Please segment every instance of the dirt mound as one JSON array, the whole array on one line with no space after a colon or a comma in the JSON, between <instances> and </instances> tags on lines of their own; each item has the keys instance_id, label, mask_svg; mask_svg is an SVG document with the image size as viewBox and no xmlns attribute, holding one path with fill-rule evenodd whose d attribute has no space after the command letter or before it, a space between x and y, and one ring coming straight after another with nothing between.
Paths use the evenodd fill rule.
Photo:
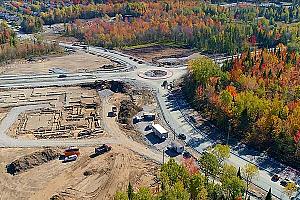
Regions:
<instances>
[{"instance_id":1,"label":"dirt mound","mask_svg":"<svg viewBox=\"0 0 300 200\"><path fill-rule=\"evenodd\" d=\"M58 195L54 195L49 199L52 200L64 200L66 199Z\"/></svg>"},{"instance_id":2,"label":"dirt mound","mask_svg":"<svg viewBox=\"0 0 300 200\"><path fill-rule=\"evenodd\" d=\"M116 92L121 93L130 93L132 91L132 87L128 84L124 82L120 81L112 81L100 80L93 83L89 83L80 85L83 87L89 87L93 89L104 90L104 89L108 89L116 93Z\"/></svg>"},{"instance_id":3,"label":"dirt mound","mask_svg":"<svg viewBox=\"0 0 300 200\"><path fill-rule=\"evenodd\" d=\"M130 125L131 123L131 118L139 112L142 111L142 108L138 107L132 100L122 100L121 103L118 115L118 120L121 124L125 124Z\"/></svg>"},{"instance_id":4,"label":"dirt mound","mask_svg":"<svg viewBox=\"0 0 300 200\"><path fill-rule=\"evenodd\" d=\"M7 172L13 175L15 175L23 172L27 170L43 164L47 162L55 159L59 157L60 155L60 151L57 149L52 149L48 148L41 151L38 151L28 155L22 157L15 160L11 163L6 166Z\"/></svg>"}]
</instances>

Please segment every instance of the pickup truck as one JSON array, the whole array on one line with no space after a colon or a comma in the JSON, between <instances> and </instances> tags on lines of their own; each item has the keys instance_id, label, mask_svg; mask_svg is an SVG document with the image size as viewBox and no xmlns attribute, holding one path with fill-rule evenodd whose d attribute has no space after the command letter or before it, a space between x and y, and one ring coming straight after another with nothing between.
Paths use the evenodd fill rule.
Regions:
<instances>
[{"instance_id":1,"label":"pickup truck","mask_svg":"<svg viewBox=\"0 0 300 200\"><path fill-rule=\"evenodd\" d=\"M104 144L96 148L95 149L95 154L98 155L102 154L111 150L112 149L111 146Z\"/></svg>"},{"instance_id":2,"label":"pickup truck","mask_svg":"<svg viewBox=\"0 0 300 200\"><path fill-rule=\"evenodd\" d=\"M63 162L68 162L75 161L78 157L76 154L75 155L71 155L64 158Z\"/></svg>"}]
</instances>

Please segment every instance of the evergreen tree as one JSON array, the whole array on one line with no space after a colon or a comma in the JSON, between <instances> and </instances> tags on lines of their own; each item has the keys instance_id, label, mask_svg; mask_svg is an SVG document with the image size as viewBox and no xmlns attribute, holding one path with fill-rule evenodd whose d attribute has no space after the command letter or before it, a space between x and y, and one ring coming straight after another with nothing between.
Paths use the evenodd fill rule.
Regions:
<instances>
[{"instance_id":1,"label":"evergreen tree","mask_svg":"<svg viewBox=\"0 0 300 200\"><path fill-rule=\"evenodd\" d=\"M129 200L133 200L134 193L133 188L130 182L129 183L127 191L128 198Z\"/></svg>"},{"instance_id":2,"label":"evergreen tree","mask_svg":"<svg viewBox=\"0 0 300 200\"><path fill-rule=\"evenodd\" d=\"M271 188L270 188L265 199L266 200L272 200Z\"/></svg>"},{"instance_id":3,"label":"evergreen tree","mask_svg":"<svg viewBox=\"0 0 300 200\"><path fill-rule=\"evenodd\" d=\"M237 173L237 177L241 179L242 179L240 166Z\"/></svg>"}]
</instances>

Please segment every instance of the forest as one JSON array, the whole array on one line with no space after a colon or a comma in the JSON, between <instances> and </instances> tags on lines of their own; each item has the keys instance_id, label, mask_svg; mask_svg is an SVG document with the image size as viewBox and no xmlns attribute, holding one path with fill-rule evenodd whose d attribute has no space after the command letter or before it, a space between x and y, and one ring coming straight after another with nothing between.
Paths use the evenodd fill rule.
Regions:
<instances>
[{"instance_id":1,"label":"forest","mask_svg":"<svg viewBox=\"0 0 300 200\"><path fill-rule=\"evenodd\" d=\"M289 165L299 169L300 163L300 73L300 59L299 54L294 51L288 51L285 46L279 45L276 49L269 51L265 49L251 53L248 50L236 58L226 62L221 68L211 60L205 57L192 61L189 66L189 75L186 81L185 90L188 97L193 99L192 104L214 123L225 135L229 130L231 139L243 142L252 146L261 152L267 152L278 160Z\"/></svg>"},{"instance_id":2,"label":"forest","mask_svg":"<svg viewBox=\"0 0 300 200\"><path fill-rule=\"evenodd\" d=\"M210 53L224 53L233 54L244 51L250 47L255 46L270 48L282 43L292 48L299 50L300 25L299 18L300 8L296 1L290 6L283 6L279 4L273 4L269 6L250 4L246 6L242 4L234 7L221 6L205 2L192 0L180 1L161 0L157 1L126 1L122 0L104 1L95 1L88 0L84 1L76 0L71 1L66 0L64 1L45 1L15 2L5 1L5 6L0 10L20 17L21 21L21 30L26 33L36 33L42 30L42 25L49 25L57 23L65 23L66 36L74 36L90 44L111 48L141 45L149 43L167 43L171 42L182 46L186 46Z\"/></svg>"},{"instance_id":3,"label":"forest","mask_svg":"<svg viewBox=\"0 0 300 200\"><path fill-rule=\"evenodd\" d=\"M167 1L160 1L156 2L145 2L120 4L118 11L115 7L119 4L114 4L112 10L106 12L117 12L114 18L110 18L108 13L101 18L85 21L76 19L74 23L66 25L66 34L70 36L74 36L90 44L102 46L107 48L122 47L157 42L163 43L172 42L211 53L227 53L232 54L246 49L250 46L257 45L265 47L274 47L280 43L287 44L291 37L289 28L275 27L270 27L269 21L265 18L254 23L247 23L244 21L237 21L231 10L224 7L212 6L196 1L177 1L172 4Z\"/></svg>"},{"instance_id":4,"label":"forest","mask_svg":"<svg viewBox=\"0 0 300 200\"><path fill-rule=\"evenodd\" d=\"M181 200L216 200L220 199L225 200L235 200L250 199L250 192L251 182L259 176L259 169L255 165L247 164L241 168L237 169L234 165L227 164L224 160L230 157L230 150L229 146L217 144L214 148L210 149L199 158L184 158L181 164L172 159L162 165L158 178L158 183L150 188L143 187L135 191L130 183L129 184L126 192L122 191L116 193L114 200L172 200L176 199ZM290 183L285 188L284 192L289 196L295 191L295 183ZM272 191L269 190L268 194L263 198L267 200L272 200Z\"/></svg>"},{"instance_id":5,"label":"forest","mask_svg":"<svg viewBox=\"0 0 300 200\"><path fill-rule=\"evenodd\" d=\"M42 38L36 38L38 39L32 41L28 40L24 40L20 41L16 36L16 34L13 30L9 28L7 24L3 22L0 25L0 63L1 63L15 59L27 58L33 56L37 56L46 55L52 53L62 52L62 50L57 43L47 43L42 40Z\"/></svg>"}]
</instances>

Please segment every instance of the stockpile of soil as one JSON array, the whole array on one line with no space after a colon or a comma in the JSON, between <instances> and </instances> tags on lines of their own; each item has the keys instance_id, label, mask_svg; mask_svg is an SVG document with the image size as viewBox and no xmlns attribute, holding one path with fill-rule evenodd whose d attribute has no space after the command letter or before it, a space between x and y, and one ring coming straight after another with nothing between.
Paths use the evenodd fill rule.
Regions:
<instances>
[{"instance_id":1,"label":"stockpile of soil","mask_svg":"<svg viewBox=\"0 0 300 200\"><path fill-rule=\"evenodd\" d=\"M131 124L131 120L133 116L137 114L138 112L142 111L142 108L138 107L132 100L122 100L121 103L118 115L118 120L121 124L125 124L129 125Z\"/></svg>"},{"instance_id":2,"label":"stockpile of soil","mask_svg":"<svg viewBox=\"0 0 300 200\"><path fill-rule=\"evenodd\" d=\"M45 150L39 151L33 153L22 157L15 160L11 163L6 166L7 172L13 175L19 174L27 170L43 164L47 162L55 159L59 157L60 156L60 152L58 149L54 149L46 148Z\"/></svg>"},{"instance_id":3,"label":"stockpile of soil","mask_svg":"<svg viewBox=\"0 0 300 200\"><path fill-rule=\"evenodd\" d=\"M93 89L104 90L104 89L108 89L114 92L123 93L130 93L132 91L132 87L128 84L124 82L120 81L111 81L102 80L98 81L95 81L97 82L90 84L92 83L83 84L80 86L85 87L89 87Z\"/></svg>"}]
</instances>

